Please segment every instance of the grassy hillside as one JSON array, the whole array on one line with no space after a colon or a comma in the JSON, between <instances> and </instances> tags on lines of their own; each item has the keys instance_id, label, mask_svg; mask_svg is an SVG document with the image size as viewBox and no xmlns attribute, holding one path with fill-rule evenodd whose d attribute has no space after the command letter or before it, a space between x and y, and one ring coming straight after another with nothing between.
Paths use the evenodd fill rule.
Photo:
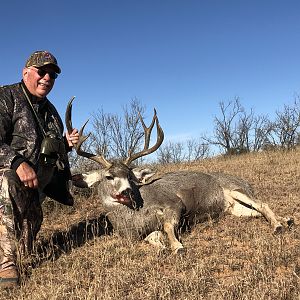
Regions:
<instances>
[{"instance_id":1,"label":"grassy hillside","mask_svg":"<svg viewBox=\"0 0 300 300\"><path fill-rule=\"evenodd\" d=\"M297 224L300 219L300 151L293 152L277 152L242 155L237 157L216 158L192 164L173 165L159 168L160 173L181 169L208 171L221 171L240 176L252 183L259 199L269 204L270 208L281 216L294 216L296 224L292 229L280 235L273 235L272 229L264 219L238 218L229 215L216 222L208 222L196 225L190 233L184 233L181 237L188 252L183 256L176 256L168 252L160 253L142 241L133 242L113 235L105 234L105 221L101 216L101 208L93 196L87 199L78 196L74 208L64 207L51 201L44 203L45 219L40 234L35 256L21 262L23 283L20 289L7 292L1 292L0 299L223 299L300 299L300 233Z\"/></svg>"}]
</instances>

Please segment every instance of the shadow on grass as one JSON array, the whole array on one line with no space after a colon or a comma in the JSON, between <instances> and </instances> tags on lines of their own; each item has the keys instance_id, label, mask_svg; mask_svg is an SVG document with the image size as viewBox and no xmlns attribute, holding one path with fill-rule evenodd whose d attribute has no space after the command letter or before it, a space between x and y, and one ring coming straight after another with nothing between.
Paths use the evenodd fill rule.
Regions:
<instances>
[{"instance_id":1,"label":"shadow on grass","mask_svg":"<svg viewBox=\"0 0 300 300\"><path fill-rule=\"evenodd\" d=\"M83 245L88 241L92 240L97 237L108 234L112 234L112 226L111 224L105 215L100 215L100 217L93 219L85 220L71 226L68 230L64 231L58 231L53 233L50 237L41 239L37 241L36 240L35 249L28 259L23 260L22 268L26 276L30 276L29 270L40 266L43 262L48 261L53 261L58 259L61 255L69 252L74 249Z\"/></svg>"}]
</instances>

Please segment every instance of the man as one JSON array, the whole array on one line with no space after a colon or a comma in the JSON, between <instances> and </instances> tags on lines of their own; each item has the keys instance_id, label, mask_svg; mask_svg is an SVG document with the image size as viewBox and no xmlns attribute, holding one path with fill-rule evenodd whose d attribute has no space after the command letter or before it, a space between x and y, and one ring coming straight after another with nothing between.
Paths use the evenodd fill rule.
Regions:
<instances>
[{"instance_id":1,"label":"man","mask_svg":"<svg viewBox=\"0 0 300 300\"><path fill-rule=\"evenodd\" d=\"M36 51L28 59L23 70L21 82L14 84L0 87L0 287L12 287L17 285L19 277L16 261L17 247L22 254L30 252L34 240L40 228L42 221L41 199L46 195L67 205L73 205L73 199L68 190L67 184L70 178L70 173L67 154L78 141L79 136L77 129L63 136L63 123L56 109L47 98L55 83L56 79L61 72L55 57L49 51ZM55 186L58 181L61 187Z\"/></svg>"}]
</instances>

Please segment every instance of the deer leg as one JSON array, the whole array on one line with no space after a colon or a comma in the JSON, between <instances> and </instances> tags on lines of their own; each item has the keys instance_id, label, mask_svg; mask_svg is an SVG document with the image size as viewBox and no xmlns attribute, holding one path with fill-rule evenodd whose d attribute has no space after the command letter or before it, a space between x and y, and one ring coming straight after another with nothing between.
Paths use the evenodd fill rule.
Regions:
<instances>
[{"instance_id":1,"label":"deer leg","mask_svg":"<svg viewBox=\"0 0 300 300\"><path fill-rule=\"evenodd\" d=\"M282 218L276 216L274 212L271 210L267 204L260 201L254 200L249 197L243 193L242 193L238 191L230 190L232 191L228 191L230 196L234 199L242 204L244 204L249 207L250 210L253 209L261 214L270 222L274 229L274 232L277 233L281 232L283 230L283 226L279 220L279 219L282 220Z\"/></svg>"},{"instance_id":2,"label":"deer leg","mask_svg":"<svg viewBox=\"0 0 300 300\"><path fill-rule=\"evenodd\" d=\"M242 217L240 216L251 217L260 217L263 215L252 207L246 206L243 204L234 199L230 193L232 191L226 190L224 192L224 196L226 200L227 204L226 211L235 216Z\"/></svg>"},{"instance_id":3,"label":"deer leg","mask_svg":"<svg viewBox=\"0 0 300 300\"><path fill-rule=\"evenodd\" d=\"M168 239L169 239L170 245L172 250L175 254L179 252L183 249L184 249L183 245L179 242L175 234L175 226L173 223L169 222L165 222L164 225L164 230L167 235Z\"/></svg>"}]
</instances>

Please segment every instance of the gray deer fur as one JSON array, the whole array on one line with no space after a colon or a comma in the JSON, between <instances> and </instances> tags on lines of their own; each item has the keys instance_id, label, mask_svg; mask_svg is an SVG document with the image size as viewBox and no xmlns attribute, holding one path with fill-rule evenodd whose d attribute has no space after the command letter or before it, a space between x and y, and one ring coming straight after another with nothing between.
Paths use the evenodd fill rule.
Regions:
<instances>
[{"instance_id":1,"label":"gray deer fur","mask_svg":"<svg viewBox=\"0 0 300 300\"><path fill-rule=\"evenodd\" d=\"M186 171L167 173L158 178L152 176L156 173L148 169L131 169L130 166L133 160L156 151L163 141L163 132L160 126L155 112L151 125L148 129L140 117L145 133L145 146L143 150L134 154L130 153L128 158L123 161L115 162L108 161L101 155L90 154L81 150L81 145L87 138L83 133L84 125L80 132L80 141L76 147L77 154L98 162L103 168L81 174L75 174L72 178L73 184L78 187L94 187L96 195L115 231L132 238L143 238L150 243L161 248L165 247L162 237L166 234L172 251L176 253L184 249L177 236L178 230L182 225L192 226L195 222L201 222L209 218L217 218L227 213L239 216L263 216L271 225L276 233L282 231L285 226L293 225L293 219L276 216L268 205L256 199L250 184L240 178L222 173L214 173L208 174L200 172ZM150 134L155 123L157 130L157 143L149 149ZM71 114L72 102L69 102L66 114L66 122L68 130L72 130Z\"/></svg>"},{"instance_id":2,"label":"gray deer fur","mask_svg":"<svg viewBox=\"0 0 300 300\"><path fill-rule=\"evenodd\" d=\"M145 176L154 174L147 169L143 172L129 169L121 164L114 164L109 170L98 170L72 176L74 185L80 187L94 187L98 198L105 212L115 231L124 236L132 238L144 238L152 244L164 248L162 232L166 233L172 250L176 253L182 250L183 246L177 238L177 230L184 224L191 226L198 222L202 222L210 218L217 218L227 213L239 216L264 216L277 233L283 230L283 226L291 226L293 221L289 218L282 218L275 215L266 204L255 199L250 185L239 178L221 173L208 174L199 172L184 171L168 173L159 178L149 183L145 182Z\"/></svg>"}]
</instances>

